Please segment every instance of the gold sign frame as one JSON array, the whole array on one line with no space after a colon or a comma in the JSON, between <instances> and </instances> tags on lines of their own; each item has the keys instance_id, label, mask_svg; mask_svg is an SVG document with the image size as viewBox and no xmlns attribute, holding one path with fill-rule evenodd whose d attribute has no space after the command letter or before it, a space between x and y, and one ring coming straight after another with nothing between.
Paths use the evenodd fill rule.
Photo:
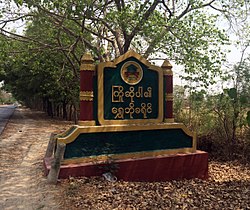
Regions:
<instances>
[{"instance_id":1,"label":"gold sign frame","mask_svg":"<svg viewBox=\"0 0 250 210\"><path fill-rule=\"evenodd\" d=\"M163 96L164 98L163 91L163 71L161 67L153 65L140 55L135 52L131 50L116 59L112 62L103 62L99 64L98 64L97 68L98 90L98 120L101 125L114 125L135 124L142 124L155 123L159 123L163 122L164 117L163 102L164 104ZM113 68L115 68L117 64L129 58L134 57L146 66L147 66L149 70L158 72L158 117L154 119L134 119L114 120L108 120L104 118L104 69L108 67Z\"/></svg>"}]
</instances>

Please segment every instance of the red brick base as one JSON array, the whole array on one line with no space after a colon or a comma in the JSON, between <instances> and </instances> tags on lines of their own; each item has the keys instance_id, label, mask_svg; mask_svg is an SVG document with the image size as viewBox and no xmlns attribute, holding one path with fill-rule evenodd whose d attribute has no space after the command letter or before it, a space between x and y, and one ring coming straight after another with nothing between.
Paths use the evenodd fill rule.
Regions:
<instances>
[{"instance_id":1,"label":"red brick base","mask_svg":"<svg viewBox=\"0 0 250 210\"><path fill-rule=\"evenodd\" d=\"M116 161L111 164L96 164L92 163L78 164L74 164L62 165L60 171L59 178L77 177L84 176L88 177L91 176L100 176L104 173L109 171L107 170L109 169L113 170L113 174L120 180L129 181L163 181L176 180L197 178L204 179L208 179L208 153L202 151L198 151L194 153L184 154L178 154L174 155L162 156L151 158L151 157L136 159L129 159ZM44 159L45 173L48 174L50 167L51 159ZM113 169L116 168L117 170Z\"/></svg>"}]
</instances>

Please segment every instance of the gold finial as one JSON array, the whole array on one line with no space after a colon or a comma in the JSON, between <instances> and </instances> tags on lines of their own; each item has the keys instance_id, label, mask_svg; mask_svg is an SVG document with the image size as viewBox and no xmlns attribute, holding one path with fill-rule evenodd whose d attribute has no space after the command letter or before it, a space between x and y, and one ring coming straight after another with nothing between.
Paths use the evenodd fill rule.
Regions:
<instances>
[{"instance_id":1,"label":"gold finial","mask_svg":"<svg viewBox=\"0 0 250 210\"><path fill-rule=\"evenodd\" d=\"M86 52L86 54L85 52L81 59L81 62L85 62L83 63L88 62L93 62L94 60L90 52Z\"/></svg>"},{"instance_id":2,"label":"gold finial","mask_svg":"<svg viewBox=\"0 0 250 210\"><path fill-rule=\"evenodd\" d=\"M168 59L166 59L163 63L161 67L163 71L163 74L166 75L173 75L172 66Z\"/></svg>"},{"instance_id":3,"label":"gold finial","mask_svg":"<svg viewBox=\"0 0 250 210\"><path fill-rule=\"evenodd\" d=\"M164 59L166 60L164 61L161 67L167 69L172 69L173 66L171 64L168 59Z\"/></svg>"},{"instance_id":4,"label":"gold finial","mask_svg":"<svg viewBox=\"0 0 250 210\"><path fill-rule=\"evenodd\" d=\"M81 61L80 71L95 71L94 59L93 58L90 52L87 52L82 56Z\"/></svg>"}]
</instances>

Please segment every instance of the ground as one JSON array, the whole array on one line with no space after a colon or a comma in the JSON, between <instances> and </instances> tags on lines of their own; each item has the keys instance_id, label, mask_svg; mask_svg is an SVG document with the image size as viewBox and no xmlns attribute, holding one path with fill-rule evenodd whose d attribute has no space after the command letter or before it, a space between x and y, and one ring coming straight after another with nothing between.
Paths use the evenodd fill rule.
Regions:
<instances>
[{"instance_id":1,"label":"ground","mask_svg":"<svg viewBox=\"0 0 250 210\"><path fill-rule=\"evenodd\" d=\"M59 132L69 127L70 123L51 119L45 116L43 113L22 108L16 110L0 138L0 209L23 209L27 210L48 209L65 209L69 210L78 209L98 209L102 210L116 209L120 210L127 209L214 209L250 209L250 165L242 165L239 161L227 162L220 162L210 161L209 166L210 179L206 180L189 180L153 183L125 182L121 181L113 182L108 182L102 177L60 180L57 185L47 185L43 171L42 160L45 153L51 132Z\"/></svg>"},{"instance_id":2,"label":"ground","mask_svg":"<svg viewBox=\"0 0 250 210\"><path fill-rule=\"evenodd\" d=\"M0 137L0 190L1 188L0 197L0 209L23 209L27 210L40 209L60 209L60 203L56 198L60 197L60 187L56 186L47 185L43 172L42 159L45 153L47 145L51 132L60 130L67 125L63 122L56 121L45 117L44 113L38 112L33 112L28 109L17 109Z\"/></svg>"}]
</instances>

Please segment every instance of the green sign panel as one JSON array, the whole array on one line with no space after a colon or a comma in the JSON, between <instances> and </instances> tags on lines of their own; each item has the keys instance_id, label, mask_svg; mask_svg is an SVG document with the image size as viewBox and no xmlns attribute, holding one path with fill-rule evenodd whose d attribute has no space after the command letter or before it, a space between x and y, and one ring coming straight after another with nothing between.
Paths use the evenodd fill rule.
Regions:
<instances>
[{"instance_id":1,"label":"green sign panel","mask_svg":"<svg viewBox=\"0 0 250 210\"><path fill-rule=\"evenodd\" d=\"M133 51L123 59L112 62L98 64L98 119L101 124L118 124L162 122L163 118L163 75L162 71L159 67L151 65L144 59Z\"/></svg>"}]
</instances>

